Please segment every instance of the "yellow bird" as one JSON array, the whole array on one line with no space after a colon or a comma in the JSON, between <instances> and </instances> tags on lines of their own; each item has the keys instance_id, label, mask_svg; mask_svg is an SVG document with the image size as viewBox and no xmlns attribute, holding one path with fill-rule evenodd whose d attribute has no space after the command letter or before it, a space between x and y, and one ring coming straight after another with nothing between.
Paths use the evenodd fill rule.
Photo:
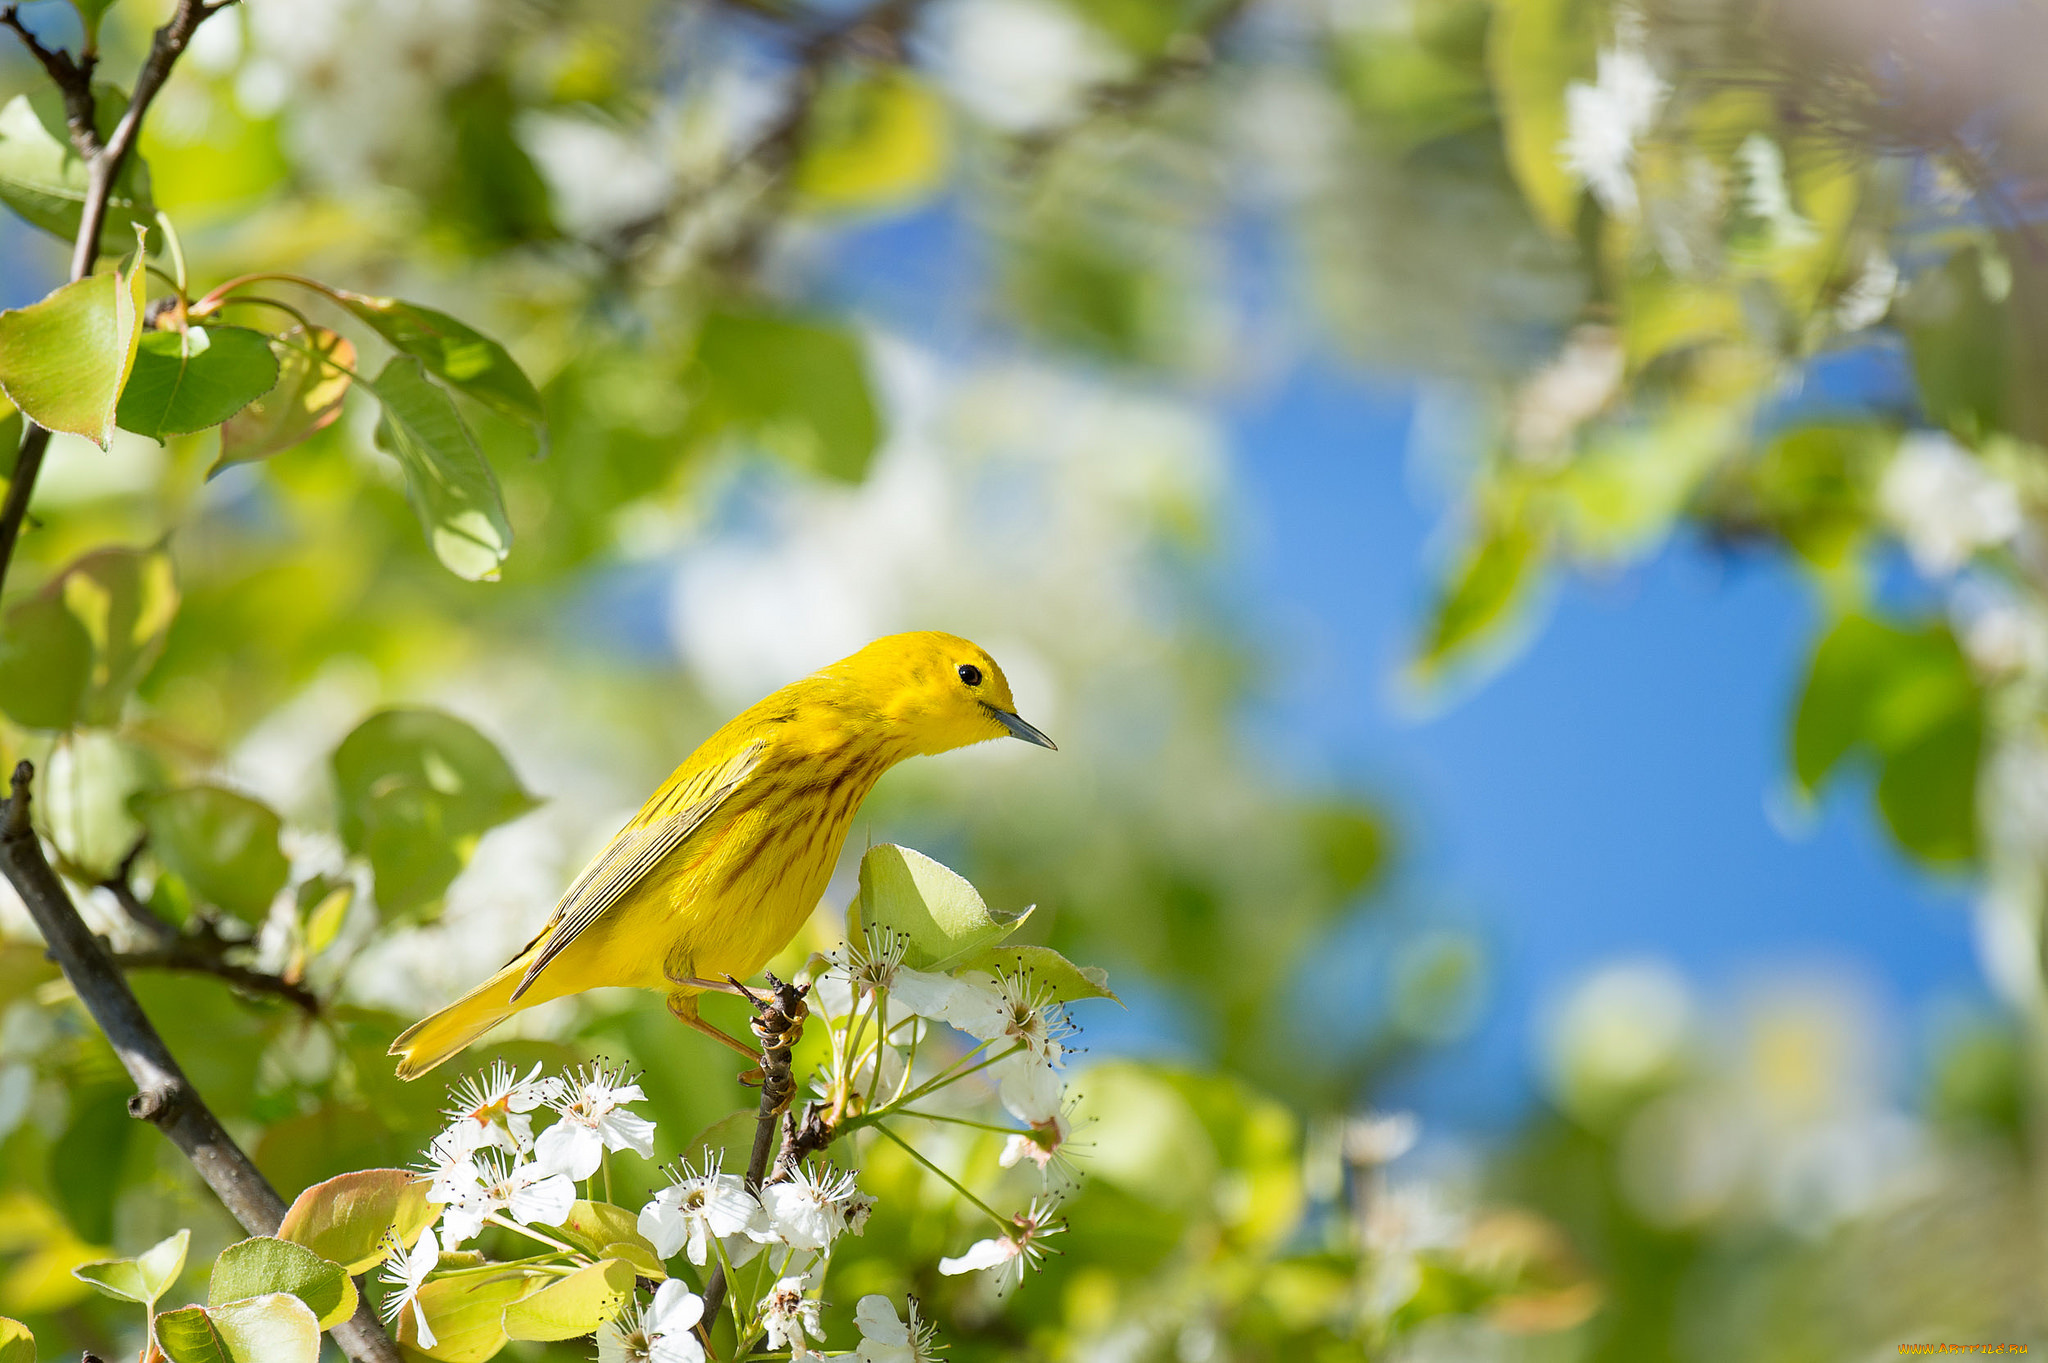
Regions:
<instances>
[{"instance_id":1,"label":"yellow bird","mask_svg":"<svg viewBox=\"0 0 2048 1363\"><path fill-rule=\"evenodd\" d=\"M576 879L541 932L509 963L467 995L408 1029L391 1046L401 1078L415 1078L455 1055L515 1011L602 985L662 990L677 1018L752 1057L755 1050L698 1017L697 994L751 976L787 945L822 897L859 804L884 772L902 760L1010 735L1052 749L1053 741L1018 716L1004 673L982 648L952 634L921 632L890 636L763 699L725 724L686 760Z\"/></svg>"}]
</instances>

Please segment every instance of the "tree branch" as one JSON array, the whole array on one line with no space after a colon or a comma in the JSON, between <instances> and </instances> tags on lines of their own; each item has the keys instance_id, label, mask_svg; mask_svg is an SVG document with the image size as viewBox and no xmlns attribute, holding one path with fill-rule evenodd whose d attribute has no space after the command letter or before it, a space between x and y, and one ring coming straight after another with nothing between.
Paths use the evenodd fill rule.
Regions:
<instances>
[{"instance_id":1,"label":"tree branch","mask_svg":"<svg viewBox=\"0 0 2048 1363\"><path fill-rule=\"evenodd\" d=\"M750 1025L762 1047L762 1083L757 1125L745 1181L748 1191L757 1193L764 1181L780 1120L795 1096L795 1083L792 1074L792 1052L809 1011L804 999L809 987L785 983L768 974L769 991L763 996L748 994L758 1012ZM702 1330L706 1339L726 1296L728 1286L722 1264L712 1272L703 1297Z\"/></svg>"},{"instance_id":2,"label":"tree branch","mask_svg":"<svg viewBox=\"0 0 2048 1363\"><path fill-rule=\"evenodd\" d=\"M90 79L97 58L90 54L75 62L68 54L46 48L19 21L17 4L8 4L0 13L0 25L12 29L44 67L64 95L71 138L87 161L87 186L70 263L69 280L75 282L89 276L97 259L112 189L138 137L143 118L200 24L232 0L179 0L170 20L155 32L149 52L138 73L125 111L103 143L99 137ZM24 413L25 432L0 510L0 590L5 580L51 434Z\"/></svg>"},{"instance_id":3,"label":"tree branch","mask_svg":"<svg viewBox=\"0 0 2048 1363\"><path fill-rule=\"evenodd\" d=\"M150 969L211 975L247 992L271 995L288 1001L310 1017L320 1017L322 1004L318 996L305 986L276 975L232 963L193 947L186 939L174 939L170 945L147 950L114 954L112 960L123 970Z\"/></svg>"},{"instance_id":4,"label":"tree branch","mask_svg":"<svg viewBox=\"0 0 2048 1363\"><path fill-rule=\"evenodd\" d=\"M81 918L46 856L29 818L33 766L24 760L12 772L11 798L0 803L0 867L28 910L70 984L108 1040L139 1091L128 1101L130 1116L152 1123L176 1145L240 1224L253 1235L275 1234L287 1205L224 1129L191 1083L140 1006L122 973ZM399 1355L371 1313L363 1311L333 1331L337 1342L355 1363L399 1363Z\"/></svg>"}]
</instances>

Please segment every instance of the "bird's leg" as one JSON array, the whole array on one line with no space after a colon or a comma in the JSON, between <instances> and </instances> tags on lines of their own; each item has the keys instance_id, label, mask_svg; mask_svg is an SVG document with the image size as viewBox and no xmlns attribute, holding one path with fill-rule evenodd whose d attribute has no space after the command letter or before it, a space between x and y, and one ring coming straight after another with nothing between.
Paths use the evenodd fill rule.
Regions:
<instances>
[{"instance_id":1,"label":"bird's leg","mask_svg":"<svg viewBox=\"0 0 2048 1363\"><path fill-rule=\"evenodd\" d=\"M757 1065L761 1058L760 1053L755 1047L729 1034L699 1016L693 1002L686 995L671 995L668 1002L669 1011L681 1021L742 1054Z\"/></svg>"},{"instance_id":2,"label":"bird's leg","mask_svg":"<svg viewBox=\"0 0 2048 1363\"><path fill-rule=\"evenodd\" d=\"M730 994L746 998L751 1002L758 1002L758 997L750 990L729 975L718 981L703 979L692 976L679 976L671 974L667 976L670 982L678 986L704 991Z\"/></svg>"}]
</instances>

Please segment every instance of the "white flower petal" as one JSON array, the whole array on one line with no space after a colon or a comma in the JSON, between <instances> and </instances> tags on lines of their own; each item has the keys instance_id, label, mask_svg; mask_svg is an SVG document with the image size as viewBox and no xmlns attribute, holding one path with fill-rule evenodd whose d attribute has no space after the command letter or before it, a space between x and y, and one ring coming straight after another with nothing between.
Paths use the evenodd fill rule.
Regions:
<instances>
[{"instance_id":1,"label":"white flower petal","mask_svg":"<svg viewBox=\"0 0 2048 1363\"><path fill-rule=\"evenodd\" d=\"M565 1118L542 1131L535 1146L535 1162L551 1173L561 1174L578 1181L591 1177L601 1165L604 1143L595 1129Z\"/></svg>"},{"instance_id":2,"label":"white flower petal","mask_svg":"<svg viewBox=\"0 0 2048 1363\"><path fill-rule=\"evenodd\" d=\"M1001 1267L1017 1256L1018 1248L1014 1242L1006 1238L982 1240L973 1245L961 1256L942 1259L938 1267L941 1274L958 1275L985 1269Z\"/></svg>"}]
</instances>

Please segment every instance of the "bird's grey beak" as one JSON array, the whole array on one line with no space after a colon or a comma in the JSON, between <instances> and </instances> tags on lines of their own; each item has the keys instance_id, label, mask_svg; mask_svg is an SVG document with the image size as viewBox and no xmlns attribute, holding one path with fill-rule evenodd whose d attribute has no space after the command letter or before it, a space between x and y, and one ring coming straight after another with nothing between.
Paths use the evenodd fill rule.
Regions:
<instances>
[{"instance_id":1,"label":"bird's grey beak","mask_svg":"<svg viewBox=\"0 0 2048 1363\"><path fill-rule=\"evenodd\" d=\"M990 705L989 710L1009 731L1016 738L1056 751L1058 747L1048 736L1016 715Z\"/></svg>"}]
</instances>

